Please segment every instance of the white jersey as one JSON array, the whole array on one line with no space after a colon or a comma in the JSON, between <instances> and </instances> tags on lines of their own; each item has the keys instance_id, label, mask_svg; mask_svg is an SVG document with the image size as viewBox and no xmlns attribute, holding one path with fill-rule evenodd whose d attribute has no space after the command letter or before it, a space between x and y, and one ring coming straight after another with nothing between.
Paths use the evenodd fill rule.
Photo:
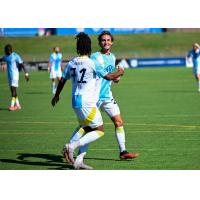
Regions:
<instances>
[{"instance_id":1,"label":"white jersey","mask_svg":"<svg viewBox=\"0 0 200 200\"><path fill-rule=\"evenodd\" d=\"M89 57L85 56L80 56L82 57L77 57L70 61L66 67L62 77L67 80L71 78L72 84L72 106L73 108L94 107L96 106L96 100L97 102L96 95L96 80L97 74L103 76L104 76L108 73L103 71L97 71L99 70L96 68L94 63Z\"/></svg>"}]
</instances>

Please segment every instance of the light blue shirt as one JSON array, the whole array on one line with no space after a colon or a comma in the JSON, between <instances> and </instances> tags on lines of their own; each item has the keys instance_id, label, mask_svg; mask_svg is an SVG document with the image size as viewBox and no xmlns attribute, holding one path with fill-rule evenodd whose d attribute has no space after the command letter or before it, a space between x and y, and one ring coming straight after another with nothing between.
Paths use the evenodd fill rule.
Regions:
<instances>
[{"instance_id":1,"label":"light blue shirt","mask_svg":"<svg viewBox=\"0 0 200 200\"><path fill-rule=\"evenodd\" d=\"M193 48L190 52L189 50L187 57L192 58L192 60L194 68L200 67L200 50L196 50L196 52Z\"/></svg>"},{"instance_id":2,"label":"light blue shirt","mask_svg":"<svg viewBox=\"0 0 200 200\"><path fill-rule=\"evenodd\" d=\"M13 52L8 56L6 54L3 58L3 61L5 61L7 65L8 79L11 80L14 78L18 78L19 74L18 64L22 64L23 62L23 61L19 55L17 53Z\"/></svg>"},{"instance_id":3,"label":"light blue shirt","mask_svg":"<svg viewBox=\"0 0 200 200\"><path fill-rule=\"evenodd\" d=\"M52 70L57 71L61 69L62 54L61 53L57 53L57 55L55 52L51 54L50 57L49 61L51 64L51 68Z\"/></svg>"},{"instance_id":4,"label":"light blue shirt","mask_svg":"<svg viewBox=\"0 0 200 200\"><path fill-rule=\"evenodd\" d=\"M108 73L112 73L115 69L115 65L116 59L114 55L115 54L110 53L109 55L105 54L103 54L100 52L95 52L97 53L93 53L90 58L95 62L96 69L97 68L98 68ZM99 78L100 80L99 96L99 100L106 100L111 99L113 98L111 90L111 85L112 81L104 79L101 75Z\"/></svg>"}]
</instances>

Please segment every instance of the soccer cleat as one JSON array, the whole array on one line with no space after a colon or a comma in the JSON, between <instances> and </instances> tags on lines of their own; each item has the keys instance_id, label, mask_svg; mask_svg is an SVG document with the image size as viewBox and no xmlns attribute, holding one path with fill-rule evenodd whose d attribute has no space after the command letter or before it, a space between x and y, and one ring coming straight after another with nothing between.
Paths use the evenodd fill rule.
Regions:
<instances>
[{"instance_id":1,"label":"soccer cleat","mask_svg":"<svg viewBox=\"0 0 200 200\"><path fill-rule=\"evenodd\" d=\"M15 106L15 110L21 110L21 106L19 105L17 106Z\"/></svg>"},{"instance_id":2,"label":"soccer cleat","mask_svg":"<svg viewBox=\"0 0 200 200\"><path fill-rule=\"evenodd\" d=\"M15 111L16 109L16 107L15 106L11 106L7 109L10 111Z\"/></svg>"},{"instance_id":3,"label":"soccer cleat","mask_svg":"<svg viewBox=\"0 0 200 200\"><path fill-rule=\"evenodd\" d=\"M126 151L122 151L124 152L120 152L120 159L131 159L135 158L139 156L139 154L135 153L130 153Z\"/></svg>"},{"instance_id":4,"label":"soccer cleat","mask_svg":"<svg viewBox=\"0 0 200 200\"><path fill-rule=\"evenodd\" d=\"M79 162L76 160L73 166L74 166L75 169L80 170L78 169L92 170L93 168L91 166L87 165L82 161L83 162Z\"/></svg>"},{"instance_id":5,"label":"soccer cleat","mask_svg":"<svg viewBox=\"0 0 200 200\"><path fill-rule=\"evenodd\" d=\"M75 164L73 163L75 162L73 157L74 151L74 150L71 146L70 144L66 144L63 149L63 155L67 162L71 164Z\"/></svg>"}]
</instances>

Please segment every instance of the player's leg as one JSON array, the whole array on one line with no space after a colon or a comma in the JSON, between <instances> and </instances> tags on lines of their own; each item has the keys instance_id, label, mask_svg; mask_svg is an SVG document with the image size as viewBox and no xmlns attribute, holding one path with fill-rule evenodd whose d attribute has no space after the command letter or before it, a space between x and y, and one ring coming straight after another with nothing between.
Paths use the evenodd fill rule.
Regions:
<instances>
[{"instance_id":1,"label":"player's leg","mask_svg":"<svg viewBox=\"0 0 200 200\"><path fill-rule=\"evenodd\" d=\"M196 78L197 82L198 92L200 92L200 72L196 74ZM200 70L199 69L199 71L200 71Z\"/></svg>"},{"instance_id":2,"label":"player's leg","mask_svg":"<svg viewBox=\"0 0 200 200\"><path fill-rule=\"evenodd\" d=\"M11 99L12 97L11 102L9 109L11 111L17 110L22 108L21 107L19 103L19 100L17 94L18 81L18 77L15 77L15 79L13 78L14 79L9 79L10 90L11 92Z\"/></svg>"},{"instance_id":3,"label":"player's leg","mask_svg":"<svg viewBox=\"0 0 200 200\"><path fill-rule=\"evenodd\" d=\"M11 111L17 110L15 108L16 95L17 97L16 87L12 86L10 86L11 96L11 101L10 105L8 109Z\"/></svg>"},{"instance_id":4,"label":"player's leg","mask_svg":"<svg viewBox=\"0 0 200 200\"><path fill-rule=\"evenodd\" d=\"M51 85L52 93L53 94L57 93L56 92L56 72L52 69L50 72Z\"/></svg>"},{"instance_id":5,"label":"player's leg","mask_svg":"<svg viewBox=\"0 0 200 200\"><path fill-rule=\"evenodd\" d=\"M56 92L56 79L52 78L52 94L55 94Z\"/></svg>"},{"instance_id":6,"label":"player's leg","mask_svg":"<svg viewBox=\"0 0 200 200\"><path fill-rule=\"evenodd\" d=\"M119 146L120 154L120 158L125 159L134 158L138 156L139 155L134 153L130 153L126 150L125 139L125 131L123 126L123 122L122 118L120 114L120 110L118 105L113 98L112 100L103 102L101 106L101 109L105 111L108 115L112 121L115 127L115 133L117 141Z\"/></svg>"},{"instance_id":7,"label":"player's leg","mask_svg":"<svg viewBox=\"0 0 200 200\"><path fill-rule=\"evenodd\" d=\"M73 157L73 153L76 148L83 147L95 141L104 135L103 128L103 123L101 115L99 110L95 107L93 108L89 108L75 109L75 111L79 120L81 126L84 126L84 128L86 132L87 133L83 136L77 141L75 141L69 144L66 144L67 154L68 157L70 162L73 164L75 162ZM80 157L78 156L76 160L78 162ZM90 127L89 129L85 127ZM82 152L83 154L84 156L84 152ZM80 159L81 161L84 159Z\"/></svg>"}]
</instances>

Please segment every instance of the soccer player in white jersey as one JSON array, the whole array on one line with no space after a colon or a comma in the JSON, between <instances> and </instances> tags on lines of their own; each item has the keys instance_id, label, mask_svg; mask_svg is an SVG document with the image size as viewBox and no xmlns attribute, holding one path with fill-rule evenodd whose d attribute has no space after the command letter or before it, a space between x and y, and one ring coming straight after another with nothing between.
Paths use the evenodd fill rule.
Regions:
<instances>
[{"instance_id":1,"label":"soccer player in white jersey","mask_svg":"<svg viewBox=\"0 0 200 200\"><path fill-rule=\"evenodd\" d=\"M131 159L136 157L140 155L136 153L130 153L126 150L125 143L125 133L123 125L123 121L121 116L120 114L120 110L118 105L114 99L111 90L111 85L112 81L101 78L99 78L98 81L99 87L97 87L97 93L99 93L98 98L97 107L106 112L110 118L113 122L115 127L115 133L119 147L120 153L120 155L119 155L121 159ZM95 63L96 66L100 66L101 68L109 73L109 72L113 72L115 69L115 63L116 59L113 53L110 52L114 39L112 35L109 31L103 31L98 37L99 46L101 47L101 51L91 54L91 58ZM71 142L72 142L78 139L85 132L81 129L80 129L73 133L74 134L70 141ZM83 159L86 154L87 148L87 146L85 146L80 148L79 152L79 156L83 155L82 157ZM119 82L120 77L114 80L113 81L114 82Z\"/></svg>"},{"instance_id":2,"label":"soccer player in white jersey","mask_svg":"<svg viewBox=\"0 0 200 200\"><path fill-rule=\"evenodd\" d=\"M55 94L57 86L58 81L60 81L62 74L62 53L60 53L60 48L57 46L53 48L53 52L50 56L50 57L48 65L48 70L50 73L50 78L52 81L52 93Z\"/></svg>"},{"instance_id":3,"label":"soccer player in white jersey","mask_svg":"<svg viewBox=\"0 0 200 200\"><path fill-rule=\"evenodd\" d=\"M29 79L29 75L24 66L23 61L19 55L17 53L13 52L12 47L10 44L7 44L4 48L5 54L6 55L1 58L0 57L0 62L2 62L2 61L6 62L7 67L8 81L10 87L12 99L11 98L11 103L8 109L9 111L13 111L20 110L21 108L17 94L17 90L19 78L19 68L21 68L23 69L25 73L25 78L27 82Z\"/></svg>"},{"instance_id":4,"label":"soccer player in white jersey","mask_svg":"<svg viewBox=\"0 0 200 200\"><path fill-rule=\"evenodd\" d=\"M79 56L70 61L66 67L61 79L58 84L56 92L52 100L53 107L59 100L59 96L67 80L71 78L72 84L72 106L75 112L80 125L82 128L82 130L85 134L78 138L77 140L65 145L64 150L64 155L67 161L74 165L75 169L91 169L93 168L83 163L83 159L79 156L74 161L74 150L83 146L87 145L92 142L98 139L104 135L103 128L103 122L101 114L96 104L96 84L97 76L103 77L109 80L113 80L124 74L124 70L119 68L117 72L113 73L110 73L99 67L89 58L91 51L91 41L88 35L84 33L80 33L76 36L77 42L77 52Z\"/></svg>"},{"instance_id":5,"label":"soccer player in white jersey","mask_svg":"<svg viewBox=\"0 0 200 200\"><path fill-rule=\"evenodd\" d=\"M193 71L196 81L197 79L198 88L198 92L200 92L200 45L198 43L194 43L193 46L192 50L189 51L187 57L188 61L191 61L192 58L193 66Z\"/></svg>"}]
</instances>

